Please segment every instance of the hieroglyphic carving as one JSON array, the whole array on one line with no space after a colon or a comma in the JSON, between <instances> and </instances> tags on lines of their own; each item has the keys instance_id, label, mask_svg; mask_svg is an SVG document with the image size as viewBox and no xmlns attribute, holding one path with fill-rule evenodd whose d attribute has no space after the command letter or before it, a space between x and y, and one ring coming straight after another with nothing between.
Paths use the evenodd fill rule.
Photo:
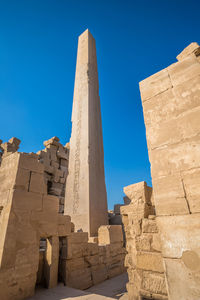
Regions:
<instances>
[{"instance_id":1,"label":"hieroglyphic carving","mask_svg":"<svg viewBox=\"0 0 200 300\"><path fill-rule=\"evenodd\" d=\"M77 211L79 204L79 185L80 167L80 148L81 130L81 123L82 105L82 100L81 102L79 98L78 101L77 105L78 109L77 125L76 132L76 143L74 169L74 177L73 196L73 212L74 214L78 212Z\"/></svg>"}]
</instances>

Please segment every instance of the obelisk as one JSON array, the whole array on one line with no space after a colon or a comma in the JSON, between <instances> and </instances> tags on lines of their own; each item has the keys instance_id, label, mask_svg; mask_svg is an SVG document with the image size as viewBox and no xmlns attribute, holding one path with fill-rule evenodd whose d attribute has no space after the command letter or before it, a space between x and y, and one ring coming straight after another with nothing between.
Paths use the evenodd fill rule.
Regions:
<instances>
[{"instance_id":1,"label":"obelisk","mask_svg":"<svg viewBox=\"0 0 200 300\"><path fill-rule=\"evenodd\" d=\"M87 30L79 36L78 45L78 50L76 68L74 93L72 115L72 130L70 142L69 167L69 172L66 184L65 207L64 213L71 216L72 221L75 226L75 231L79 231L88 232L90 236L96 236L98 231L99 226L108 224L107 203L104 169L104 159L101 116L98 79L96 51L95 40L89 31Z\"/></svg>"}]
</instances>

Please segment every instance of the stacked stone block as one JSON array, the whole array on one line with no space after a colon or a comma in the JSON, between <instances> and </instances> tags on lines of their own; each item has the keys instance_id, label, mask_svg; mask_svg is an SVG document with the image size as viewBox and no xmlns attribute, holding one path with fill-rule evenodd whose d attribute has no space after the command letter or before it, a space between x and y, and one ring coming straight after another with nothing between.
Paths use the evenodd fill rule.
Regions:
<instances>
[{"instance_id":1,"label":"stacked stone block","mask_svg":"<svg viewBox=\"0 0 200 300\"><path fill-rule=\"evenodd\" d=\"M61 257L63 280L67 286L80 289L86 289L107 279L123 273L125 270L124 263L125 253L125 249L123 246L123 240L122 227L119 225L115 225L111 226L107 225L108 226L100 226L98 233L98 242L88 242L88 233L76 232L70 234L63 243Z\"/></svg>"},{"instance_id":2,"label":"stacked stone block","mask_svg":"<svg viewBox=\"0 0 200 300\"><path fill-rule=\"evenodd\" d=\"M54 137L44 142L45 149L38 152L40 162L44 164L45 179L48 189L48 194L50 194L59 197L59 213L64 213L64 204L65 190L66 180L68 173L69 148L69 143L64 146L59 142L59 138Z\"/></svg>"},{"instance_id":3,"label":"stacked stone block","mask_svg":"<svg viewBox=\"0 0 200 300\"><path fill-rule=\"evenodd\" d=\"M128 269L129 282L127 285L129 300L154 299L164 300L167 299L167 295L164 272L160 241L160 236L158 231L152 194L152 188L148 187L145 182L141 182L123 188L127 198L131 201L129 205L123 206L120 208L126 237L126 246L127 254L125 260L125 265Z\"/></svg>"},{"instance_id":4,"label":"stacked stone block","mask_svg":"<svg viewBox=\"0 0 200 300\"><path fill-rule=\"evenodd\" d=\"M140 88L146 128L146 133L151 169L157 219L161 234L162 248L169 294L170 299L191 299L195 300L200 299L200 240L199 236L200 228L200 191L199 187L200 183L200 46L196 43L192 43L177 56L178 61L163 70L140 82Z\"/></svg>"},{"instance_id":5,"label":"stacked stone block","mask_svg":"<svg viewBox=\"0 0 200 300\"><path fill-rule=\"evenodd\" d=\"M59 208L59 198L48 194L48 190L44 178L44 165L39 162L39 156L35 154L18 153L14 152L15 142L18 139L13 139L3 145L4 150L0 170L0 206L1 208L0 221L1 232L0 237L0 300L21 300L34 294L37 277L37 273L39 266L39 247L41 238L46 238L48 246L45 256L45 281L46 287L54 287L57 283L58 272L59 240L59 236L66 236L71 233L72 225L71 227L70 217L58 214Z\"/></svg>"}]
</instances>

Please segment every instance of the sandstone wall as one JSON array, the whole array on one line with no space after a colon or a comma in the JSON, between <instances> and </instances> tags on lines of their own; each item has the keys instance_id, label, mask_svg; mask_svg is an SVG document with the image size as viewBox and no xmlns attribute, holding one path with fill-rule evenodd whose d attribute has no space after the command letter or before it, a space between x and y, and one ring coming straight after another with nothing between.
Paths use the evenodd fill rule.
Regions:
<instances>
[{"instance_id":1,"label":"sandstone wall","mask_svg":"<svg viewBox=\"0 0 200 300\"><path fill-rule=\"evenodd\" d=\"M78 232L72 233L61 242L63 243L60 263L61 265L63 280L67 286L80 289L86 289L107 279L118 275L125 272L124 261L126 251L123 245L123 241L122 226L116 225L111 226L107 225L108 226L100 226L98 233L98 242L88 242L88 233Z\"/></svg>"},{"instance_id":2,"label":"sandstone wall","mask_svg":"<svg viewBox=\"0 0 200 300\"><path fill-rule=\"evenodd\" d=\"M139 83L140 86L146 131L154 194L157 219L161 234L162 248L162 252L164 259L169 296L171 300L184 299L191 299L195 300L200 299L200 190L200 76L200 48L197 43L192 43L177 57L179 61Z\"/></svg>"},{"instance_id":3,"label":"sandstone wall","mask_svg":"<svg viewBox=\"0 0 200 300\"><path fill-rule=\"evenodd\" d=\"M73 233L74 227L70 217L62 214L61 208L65 187L65 182L67 174L68 153L69 149L60 144L58 138L54 137L44 143L45 149L37 154L17 153L20 141L14 138L1 145L2 149L2 159L0 167L0 225L1 229L0 240L0 300L21 300L33 295L37 284L50 288L57 285L58 280L72 287L84 289L121 273L125 271L124 263L125 251L122 230L122 226L103 226L99 228L98 237L88 239L88 233L80 232Z\"/></svg>"},{"instance_id":4,"label":"sandstone wall","mask_svg":"<svg viewBox=\"0 0 200 300\"><path fill-rule=\"evenodd\" d=\"M124 188L124 191L131 203L120 208L126 237L126 246L127 254L125 260L125 265L128 269L129 282L127 285L129 300L154 299L167 299L167 292L166 288L162 256L161 252L160 237L158 230L151 188L147 186L145 182L141 182L136 184L131 185Z\"/></svg>"},{"instance_id":5,"label":"sandstone wall","mask_svg":"<svg viewBox=\"0 0 200 300\"><path fill-rule=\"evenodd\" d=\"M21 300L33 295L35 288L37 277L37 273L39 266L39 260L40 240L46 238L47 244L44 260L44 275L46 287L52 287L57 284L58 272L59 244L59 237L66 236L71 233L72 228L69 216L58 214L59 208L59 198L48 194L48 190L44 178L44 167L39 161L39 156L35 154L17 153L15 145L20 141L12 138L9 142L2 145L3 151L3 156L0 169L0 225L1 229L0 240L0 300Z\"/></svg>"},{"instance_id":6,"label":"sandstone wall","mask_svg":"<svg viewBox=\"0 0 200 300\"><path fill-rule=\"evenodd\" d=\"M64 204L65 190L66 180L68 173L69 148L69 143L64 146L59 142L59 138L54 137L44 142L45 149L38 152L40 162L44 164L44 169L45 179L48 189L48 194L54 195L59 197L59 213L64 213Z\"/></svg>"}]
</instances>

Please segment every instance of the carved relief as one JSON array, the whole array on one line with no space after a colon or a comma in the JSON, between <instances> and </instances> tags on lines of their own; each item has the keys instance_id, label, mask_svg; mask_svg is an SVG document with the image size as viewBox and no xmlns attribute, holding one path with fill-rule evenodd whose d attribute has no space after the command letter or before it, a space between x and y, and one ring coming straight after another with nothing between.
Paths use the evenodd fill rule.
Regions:
<instances>
[{"instance_id":1,"label":"carved relief","mask_svg":"<svg viewBox=\"0 0 200 300\"><path fill-rule=\"evenodd\" d=\"M77 124L76 145L75 152L74 173L74 177L73 196L73 213L76 215L79 204L79 186L80 168L80 147L81 129L81 123L82 105L82 100L81 102L79 98L78 101L77 105L78 111Z\"/></svg>"}]
</instances>

